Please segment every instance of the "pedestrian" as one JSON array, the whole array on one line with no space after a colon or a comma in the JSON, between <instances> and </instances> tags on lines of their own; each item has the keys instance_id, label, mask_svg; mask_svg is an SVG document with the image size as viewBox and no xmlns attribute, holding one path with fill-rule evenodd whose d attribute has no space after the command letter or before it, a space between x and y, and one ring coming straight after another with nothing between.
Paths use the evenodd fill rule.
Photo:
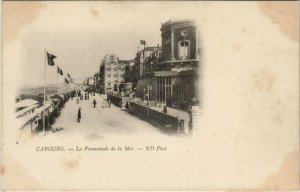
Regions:
<instances>
[{"instance_id":1,"label":"pedestrian","mask_svg":"<svg viewBox=\"0 0 300 192\"><path fill-rule=\"evenodd\" d=\"M109 109L111 105L111 102L109 98L107 99L108 105Z\"/></svg>"},{"instance_id":2,"label":"pedestrian","mask_svg":"<svg viewBox=\"0 0 300 192\"><path fill-rule=\"evenodd\" d=\"M106 100L104 99L102 103L102 108L106 108Z\"/></svg>"},{"instance_id":3,"label":"pedestrian","mask_svg":"<svg viewBox=\"0 0 300 192\"><path fill-rule=\"evenodd\" d=\"M95 99L93 101L94 109L97 103Z\"/></svg>"},{"instance_id":4,"label":"pedestrian","mask_svg":"<svg viewBox=\"0 0 300 192\"><path fill-rule=\"evenodd\" d=\"M80 122L81 116L81 108L79 108L77 117L77 121Z\"/></svg>"},{"instance_id":5,"label":"pedestrian","mask_svg":"<svg viewBox=\"0 0 300 192\"><path fill-rule=\"evenodd\" d=\"M77 104L79 104L79 98L77 98Z\"/></svg>"},{"instance_id":6,"label":"pedestrian","mask_svg":"<svg viewBox=\"0 0 300 192\"><path fill-rule=\"evenodd\" d=\"M127 100L125 107L126 111L129 111L129 104Z\"/></svg>"},{"instance_id":7,"label":"pedestrian","mask_svg":"<svg viewBox=\"0 0 300 192\"><path fill-rule=\"evenodd\" d=\"M165 104L164 106L163 113L166 113L167 115L167 108Z\"/></svg>"}]
</instances>

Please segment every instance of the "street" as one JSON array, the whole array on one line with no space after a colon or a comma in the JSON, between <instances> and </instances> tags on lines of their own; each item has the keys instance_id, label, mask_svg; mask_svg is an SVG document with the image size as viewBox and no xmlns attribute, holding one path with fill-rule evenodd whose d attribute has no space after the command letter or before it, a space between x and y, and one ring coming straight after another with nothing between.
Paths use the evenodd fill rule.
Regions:
<instances>
[{"instance_id":1,"label":"street","mask_svg":"<svg viewBox=\"0 0 300 192\"><path fill-rule=\"evenodd\" d=\"M103 108L104 97L97 94L94 96L90 96L89 100L79 100L79 104L77 104L77 97L74 97L73 100L69 100L61 111L61 115L57 118L55 122L52 126L53 129L59 128L63 128L59 134L67 135L76 134L84 136L97 135L107 135L111 134L115 135L136 134L134 133L143 134L147 134L166 135L159 130L159 129L144 121L132 115L118 107L112 104L110 108L108 107ZM77 113L80 106L81 110L81 121L77 123ZM94 109L93 102L94 98L97 103Z\"/></svg>"}]
</instances>

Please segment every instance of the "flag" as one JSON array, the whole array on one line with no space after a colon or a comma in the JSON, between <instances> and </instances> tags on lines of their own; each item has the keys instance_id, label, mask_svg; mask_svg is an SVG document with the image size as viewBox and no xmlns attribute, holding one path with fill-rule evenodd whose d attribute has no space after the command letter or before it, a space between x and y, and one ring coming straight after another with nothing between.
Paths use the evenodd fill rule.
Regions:
<instances>
[{"instance_id":1,"label":"flag","mask_svg":"<svg viewBox=\"0 0 300 192\"><path fill-rule=\"evenodd\" d=\"M62 75L63 75L63 72L61 68L59 74Z\"/></svg>"},{"instance_id":2,"label":"flag","mask_svg":"<svg viewBox=\"0 0 300 192\"><path fill-rule=\"evenodd\" d=\"M57 65L57 72L61 75L63 75L63 73L62 69L60 69Z\"/></svg>"},{"instance_id":3,"label":"flag","mask_svg":"<svg viewBox=\"0 0 300 192\"><path fill-rule=\"evenodd\" d=\"M68 85L69 82L65 77L65 81Z\"/></svg>"},{"instance_id":4,"label":"flag","mask_svg":"<svg viewBox=\"0 0 300 192\"><path fill-rule=\"evenodd\" d=\"M71 77L68 73L67 75L72 82L73 78L71 78Z\"/></svg>"},{"instance_id":5,"label":"flag","mask_svg":"<svg viewBox=\"0 0 300 192\"><path fill-rule=\"evenodd\" d=\"M54 58L55 60L56 56L48 53L47 51L47 55L48 65L52 66L56 65L55 64L53 60Z\"/></svg>"},{"instance_id":6,"label":"flag","mask_svg":"<svg viewBox=\"0 0 300 192\"><path fill-rule=\"evenodd\" d=\"M140 44L142 45L146 45L146 41L142 40L140 40Z\"/></svg>"}]
</instances>

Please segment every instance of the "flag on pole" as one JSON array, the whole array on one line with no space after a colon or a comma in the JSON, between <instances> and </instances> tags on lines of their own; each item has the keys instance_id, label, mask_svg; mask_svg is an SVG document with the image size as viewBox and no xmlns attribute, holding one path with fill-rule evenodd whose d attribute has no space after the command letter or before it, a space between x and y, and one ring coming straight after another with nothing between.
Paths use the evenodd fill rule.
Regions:
<instances>
[{"instance_id":1,"label":"flag on pole","mask_svg":"<svg viewBox=\"0 0 300 192\"><path fill-rule=\"evenodd\" d=\"M71 81L73 80L70 75L70 74L67 73L67 75Z\"/></svg>"},{"instance_id":2,"label":"flag on pole","mask_svg":"<svg viewBox=\"0 0 300 192\"><path fill-rule=\"evenodd\" d=\"M65 77L65 81L68 85L69 82Z\"/></svg>"},{"instance_id":3,"label":"flag on pole","mask_svg":"<svg viewBox=\"0 0 300 192\"><path fill-rule=\"evenodd\" d=\"M63 75L63 73L62 69L60 69L57 65L57 72L61 75Z\"/></svg>"},{"instance_id":4,"label":"flag on pole","mask_svg":"<svg viewBox=\"0 0 300 192\"><path fill-rule=\"evenodd\" d=\"M53 60L57 57L56 56L51 54L47 52L47 55L48 65L52 66L56 65L55 64Z\"/></svg>"},{"instance_id":5,"label":"flag on pole","mask_svg":"<svg viewBox=\"0 0 300 192\"><path fill-rule=\"evenodd\" d=\"M142 45L146 45L146 41L144 40L140 40L140 44Z\"/></svg>"}]
</instances>

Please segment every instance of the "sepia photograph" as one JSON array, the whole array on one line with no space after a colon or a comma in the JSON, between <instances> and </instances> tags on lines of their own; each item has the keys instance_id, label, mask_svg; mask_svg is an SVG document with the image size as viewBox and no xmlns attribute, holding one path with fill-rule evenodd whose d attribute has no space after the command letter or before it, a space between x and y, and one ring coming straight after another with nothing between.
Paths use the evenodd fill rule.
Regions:
<instances>
[{"instance_id":1,"label":"sepia photograph","mask_svg":"<svg viewBox=\"0 0 300 192\"><path fill-rule=\"evenodd\" d=\"M148 45L146 40L139 40L137 37L143 37L143 34L137 36L134 30L126 37L133 40L127 46L134 45L126 50L121 49L126 43L124 37L113 37L115 32L105 35L88 32L80 34L81 38L67 37L64 33L60 34L48 35L37 33L28 35L24 40L24 56L29 59L23 61L26 67L34 64L35 68L26 69L27 74L21 74L20 78L22 87L17 90L16 103L16 117L19 124L19 130L31 134L53 134L66 135L79 132L85 135L103 135L107 133L122 134L137 134L142 131L156 134L164 134L189 135L192 131L192 127L199 123L200 111L199 81L200 57L198 27L192 19L170 19L163 22L157 21L154 25L161 26L145 32L146 37L153 34ZM54 35L57 42L53 41L49 45L49 50L45 49L44 55L41 51L45 41L53 38ZM126 23L127 27L131 29L137 27L145 28L143 25L137 26L133 23ZM113 38L116 43L111 42L101 42L102 38ZM78 44L85 44L88 41L94 41L80 48ZM45 58L43 66L39 61ZM65 68L72 71L68 73Z\"/></svg>"},{"instance_id":2,"label":"sepia photograph","mask_svg":"<svg viewBox=\"0 0 300 192\"><path fill-rule=\"evenodd\" d=\"M209 191L268 191L299 191L299 13L299 1L121 1L2 1L1 111L1 190L6 191Z\"/></svg>"}]
</instances>

